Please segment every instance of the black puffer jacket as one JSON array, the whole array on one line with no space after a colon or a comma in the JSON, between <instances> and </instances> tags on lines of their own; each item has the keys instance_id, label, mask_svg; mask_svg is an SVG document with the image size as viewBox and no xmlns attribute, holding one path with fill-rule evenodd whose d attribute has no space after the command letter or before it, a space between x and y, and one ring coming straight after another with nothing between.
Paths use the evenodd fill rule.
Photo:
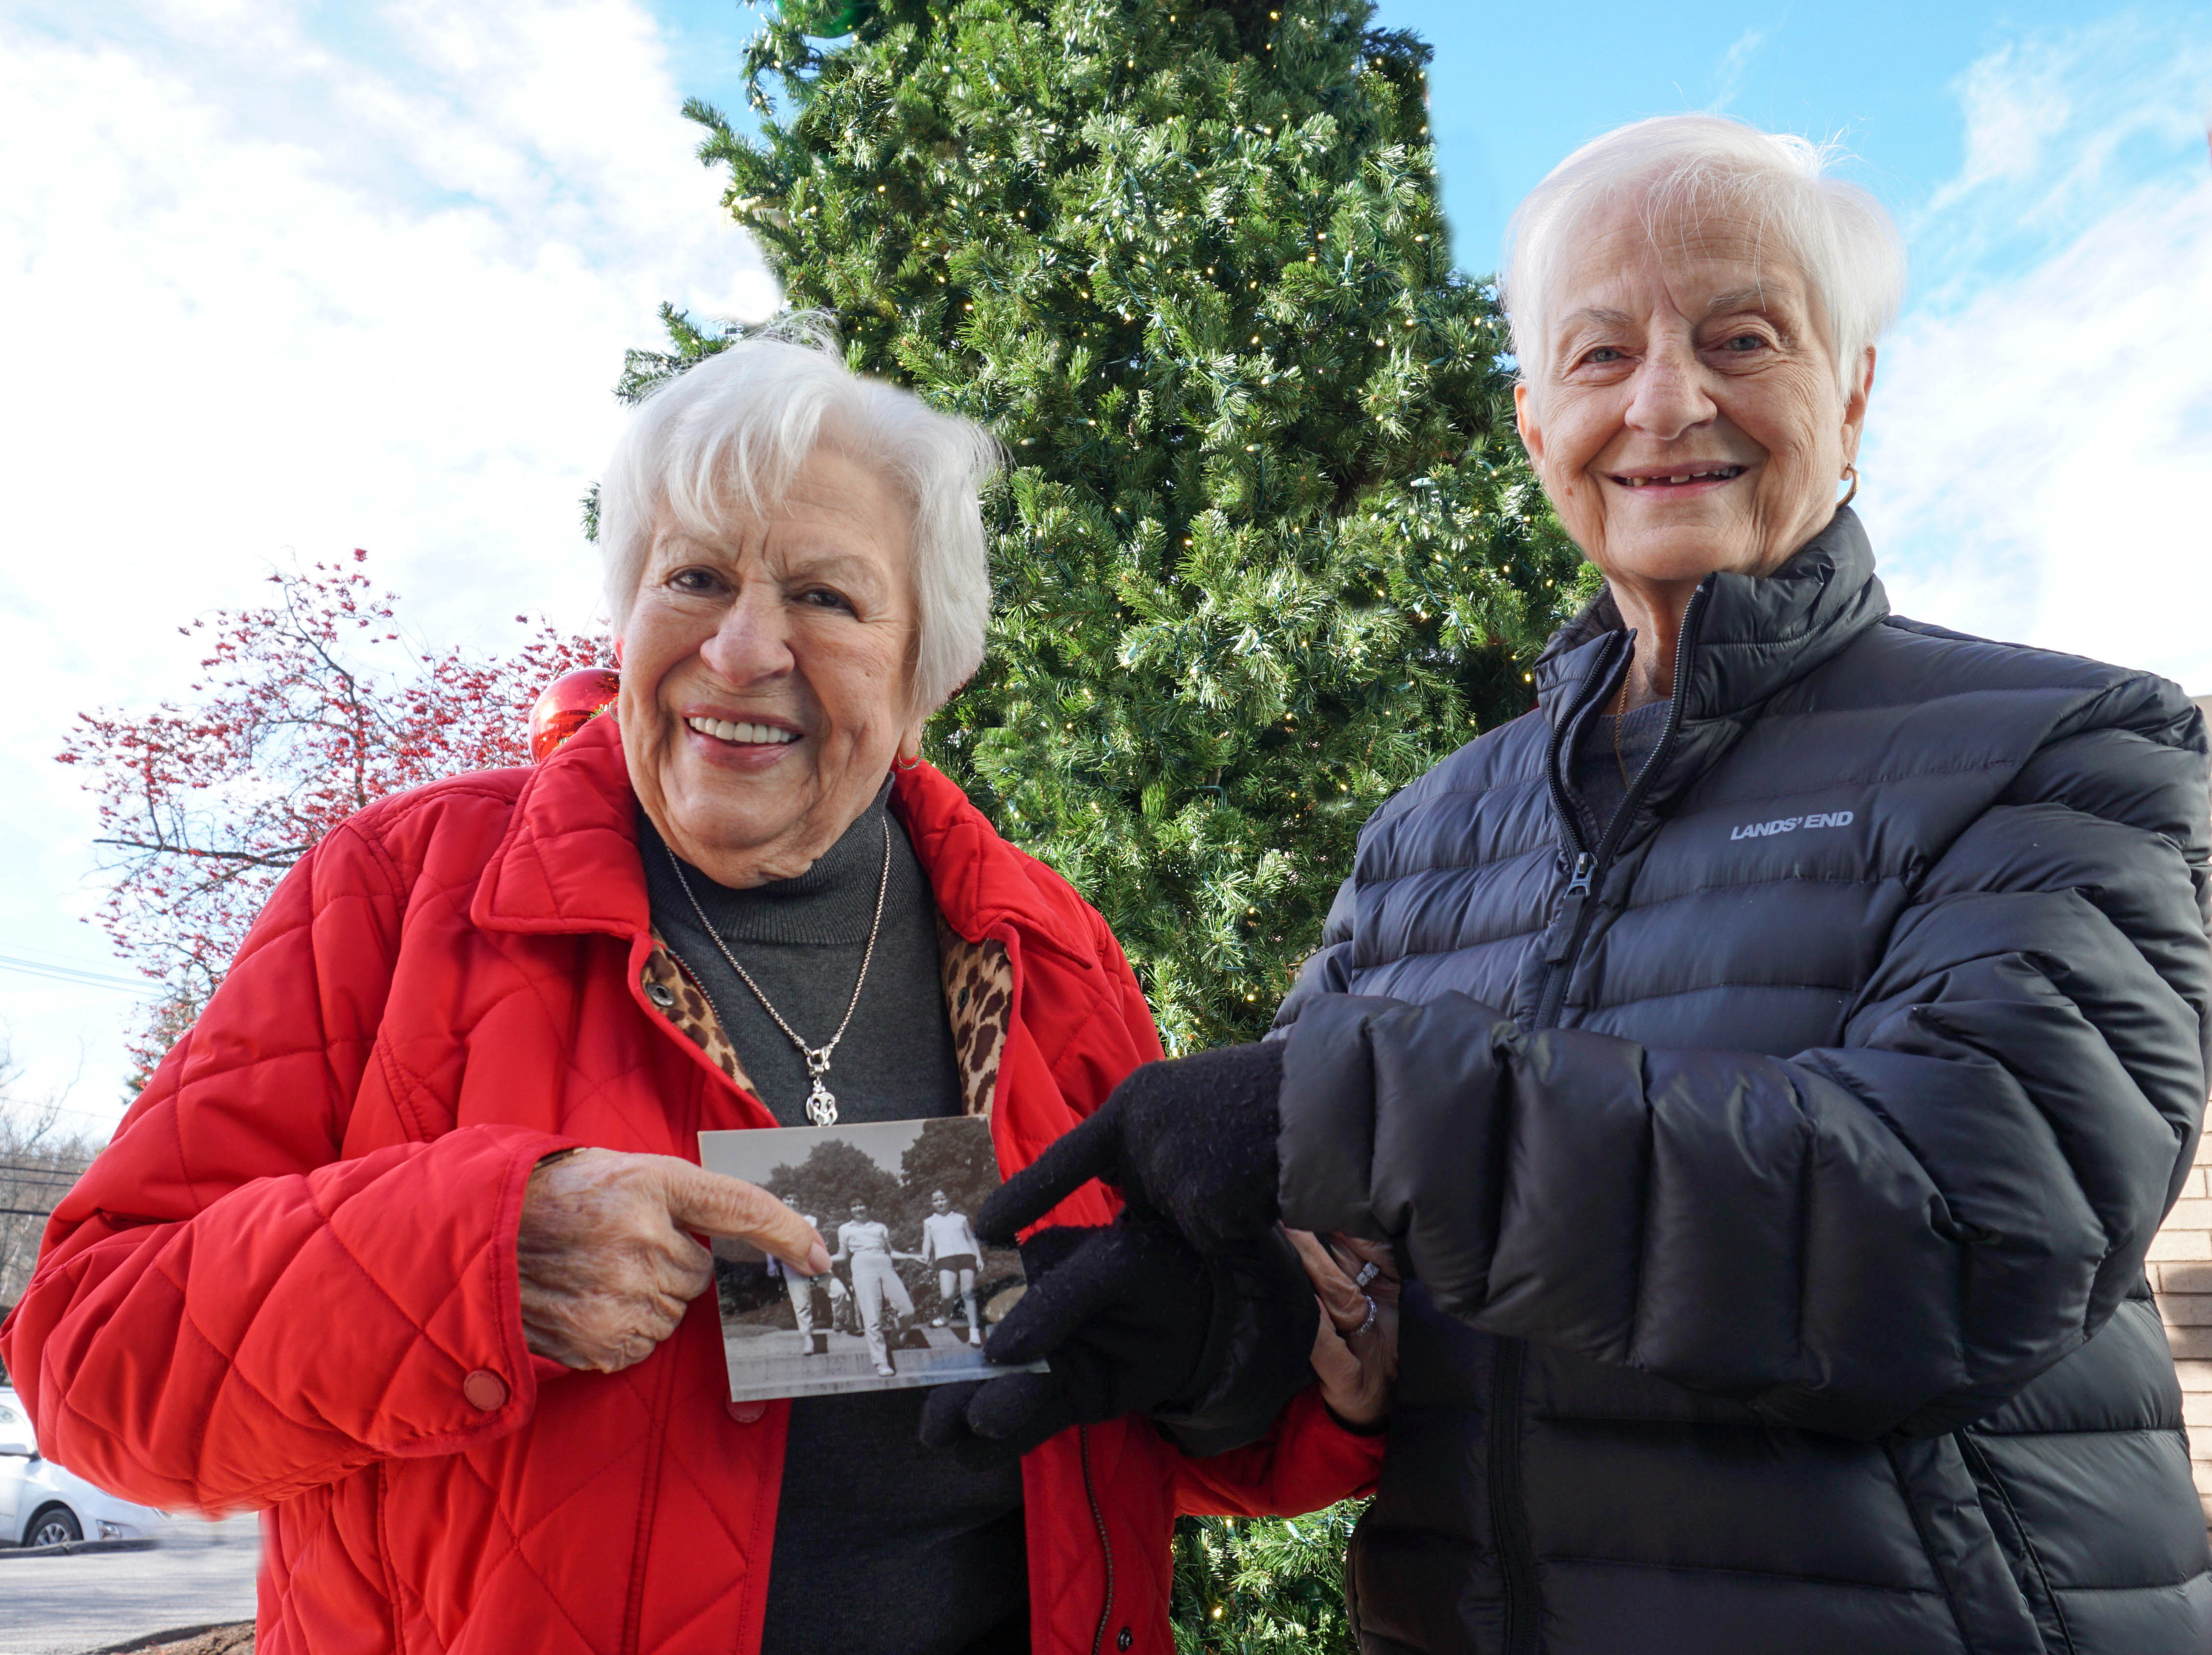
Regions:
<instances>
[{"instance_id":1,"label":"black puffer jacket","mask_svg":"<svg viewBox=\"0 0 2212 1655\"><path fill-rule=\"evenodd\" d=\"M1290 1223L1393 1237L1414 1275L1382 1491L1356 1538L1351 1570L1363 1649L1517 1655L2202 1654L2212 1646L2212 1574L2171 1357L2143 1277L2144 1254L2190 1164L2207 1088L2207 741L2197 710L2162 679L1891 618L1858 520L1846 511L1771 578L1708 577L1687 611L1666 733L1604 843L1583 846L1560 797L1561 753L1617 688L1628 652L1604 599L1546 652L1538 711L1474 741L1376 814L1320 954L1286 1005L1281 1201Z\"/></svg>"}]
</instances>

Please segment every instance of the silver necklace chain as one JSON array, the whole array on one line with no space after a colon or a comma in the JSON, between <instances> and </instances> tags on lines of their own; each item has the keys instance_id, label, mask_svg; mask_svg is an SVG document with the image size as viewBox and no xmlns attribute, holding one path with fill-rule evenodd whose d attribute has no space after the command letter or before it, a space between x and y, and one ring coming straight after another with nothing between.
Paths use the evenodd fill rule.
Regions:
<instances>
[{"instance_id":1,"label":"silver necklace chain","mask_svg":"<svg viewBox=\"0 0 2212 1655\"><path fill-rule=\"evenodd\" d=\"M809 1046L771 1003L713 926L689 883L680 860L671 848L663 843L678 880L707 935L779 1028L795 1044L804 1059L813 1086L805 1101L806 1117L818 1128L835 1124L839 1117L836 1099L825 1083L835 1050L849 1025L867 976L878 936L887 890L891 848L888 813L884 823L884 857L873 919L858 977L843 1018L827 1043L818 1047Z\"/></svg>"}]
</instances>

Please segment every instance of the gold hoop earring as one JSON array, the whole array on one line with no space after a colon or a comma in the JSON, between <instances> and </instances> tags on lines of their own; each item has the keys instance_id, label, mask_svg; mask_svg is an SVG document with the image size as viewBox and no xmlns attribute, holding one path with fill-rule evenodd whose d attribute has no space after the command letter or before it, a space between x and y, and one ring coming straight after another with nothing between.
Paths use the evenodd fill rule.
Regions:
<instances>
[{"instance_id":1,"label":"gold hoop earring","mask_svg":"<svg viewBox=\"0 0 2212 1655\"><path fill-rule=\"evenodd\" d=\"M1838 509L1850 505L1858 491L1859 478L1855 464L1846 464L1843 475L1850 483L1850 490L1838 505Z\"/></svg>"}]
</instances>

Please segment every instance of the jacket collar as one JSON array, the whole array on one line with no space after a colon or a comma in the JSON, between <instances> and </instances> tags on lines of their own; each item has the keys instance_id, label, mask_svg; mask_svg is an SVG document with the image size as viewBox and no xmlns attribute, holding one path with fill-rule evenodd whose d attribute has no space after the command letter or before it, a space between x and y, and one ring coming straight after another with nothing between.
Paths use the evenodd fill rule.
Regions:
<instances>
[{"instance_id":1,"label":"jacket collar","mask_svg":"<svg viewBox=\"0 0 2212 1655\"><path fill-rule=\"evenodd\" d=\"M637 840L636 803L612 711L592 720L523 782L507 832L482 873L471 907L471 922L485 930L527 934L604 933L633 938L650 929L650 908ZM947 923L969 942L1008 922L1066 952L1063 918L1033 876L1030 861L1004 841L956 784L927 763L895 772L892 800Z\"/></svg>"},{"instance_id":2,"label":"jacket collar","mask_svg":"<svg viewBox=\"0 0 2212 1655\"><path fill-rule=\"evenodd\" d=\"M471 922L483 929L526 934L604 933L632 937L650 929L649 904L637 843L635 796L630 788L616 719L611 709L589 721L551 757L526 773L506 833L480 877L471 908Z\"/></svg>"},{"instance_id":3,"label":"jacket collar","mask_svg":"<svg viewBox=\"0 0 2212 1655\"><path fill-rule=\"evenodd\" d=\"M1686 658L1675 691L1683 726L1745 715L1830 659L1889 613L1886 594L1874 571L1874 555L1859 519L1847 507L1771 575L1759 577L1715 572L1700 582L1693 604ZM1536 664L1540 702L1556 728L1579 703L1578 692L1593 670L1611 667L1624 622L1608 589L1550 640Z\"/></svg>"}]
</instances>

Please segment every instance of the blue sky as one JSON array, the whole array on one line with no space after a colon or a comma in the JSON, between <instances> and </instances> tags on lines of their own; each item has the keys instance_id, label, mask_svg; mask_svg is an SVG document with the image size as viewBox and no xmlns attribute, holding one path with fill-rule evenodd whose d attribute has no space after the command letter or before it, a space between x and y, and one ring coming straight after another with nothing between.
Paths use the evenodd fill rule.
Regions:
<instances>
[{"instance_id":1,"label":"blue sky","mask_svg":"<svg viewBox=\"0 0 2212 1655\"><path fill-rule=\"evenodd\" d=\"M1630 119L1691 109L1716 109L1766 127L1838 141L1854 155L1844 173L1873 189L1904 218L1918 212L1967 160L1960 82L1972 66L2042 45L2077 46L2086 76L2156 94L2151 64L2178 46L2212 44L2212 13L2179 3L2106 7L2029 0L2018 3L1706 3L1664 18L1646 4L1483 5L1460 0L1380 0L1375 27L1412 29L1432 46L1431 115L1457 262L1470 272L1492 270L1512 205L1575 145ZM736 0L664 0L652 8L675 47L674 67L684 90L742 117L738 67L746 17ZM2027 231L2003 245L1980 249L1984 270L2002 269L2049 251L2048 232ZM2201 143L2193 155L2132 155L2130 169L2204 161Z\"/></svg>"},{"instance_id":2,"label":"blue sky","mask_svg":"<svg viewBox=\"0 0 2212 1655\"><path fill-rule=\"evenodd\" d=\"M368 547L423 642L501 644L521 610L588 625L598 582L574 508L619 426L609 391L625 346L650 340L661 298L711 315L763 315L777 295L756 249L723 219L678 106L690 94L734 106L749 14L730 0L12 0L0 14L0 497L9 502L0 575L0 648L21 686L0 735L0 955L121 975L85 916L98 902L91 815L55 752L76 709L149 704L188 683L194 659L178 623L249 599L272 564ZM1705 107L1848 145L1852 171L1898 215L1914 263L1911 302L1883 347L1859 496L1899 608L1960 628L2144 665L2212 691L2212 536L2200 501L2212 447L2212 27L2200 5L1707 3L1694 9L1387 0L1377 19L1433 42L1432 120L1460 264L1490 270L1510 205L1571 148L1619 122ZM16 1093L54 1099L94 1130L116 1117L130 995L0 968L0 1029L24 1068Z\"/></svg>"},{"instance_id":3,"label":"blue sky","mask_svg":"<svg viewBox=\"0 0 2212 1655\"><path fill-rule=\"evenodd\" d=\"M1631 119L1688 109L1715 109L1769 128L1841 141L1858 159L1846 171L1903 213L1922 204L1964 161L1965 134L1951 83L1972 64L2039 33L2064 28L2095 13L2077 5L1719 3L1715 0L1664 16L1653 7L1624 5L1473 6L1441 0L1389 0L1377 21L1416 31L1437 47L1431 106L1457 253L1463 269L1491 269L1512 205L1565 154L1580 142Z\"/></svg>"}]
</instances>

